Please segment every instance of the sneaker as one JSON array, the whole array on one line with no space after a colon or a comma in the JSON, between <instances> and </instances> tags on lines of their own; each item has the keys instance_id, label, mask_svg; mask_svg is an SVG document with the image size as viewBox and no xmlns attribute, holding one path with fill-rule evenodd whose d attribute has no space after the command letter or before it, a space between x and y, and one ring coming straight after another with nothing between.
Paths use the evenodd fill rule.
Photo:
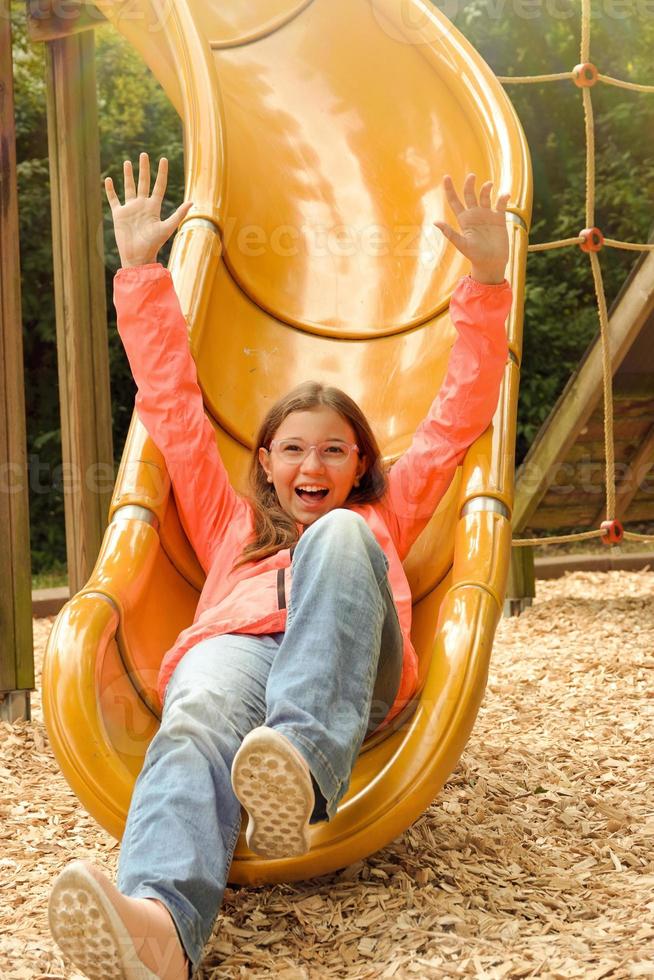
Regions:
<instances>
[{"instance_id":1,"label":"sneaker","mask_svg":"<svg viewBox=\"0 0 654 980\"><path fill-rule=\"evenodd\" d=\"M274 729L263 726L255 729L246 736L233 760L231 775L234 792L249 816L246 838L248 847L255 853L266 858L275 859L298 856L309 851L309 821L315 805L315 798L309 765L296 747L282 734Z\"/></svg>"},{"instance_id":2,"label":"sneaker","mask_svg":"<svg viewBox=\"0 0 654 980\"><path fill-rule=\"evenodd\" d=\"M189 964L170 914L164 906L146 899L132 899L121 894L103 873L88 862L74 861L63 869L55 881L50 896L48 914L52 936L66 957L91 980L188 980ZM149 961L150 967L142 960L142 955Z\"/></svg>"}]
</instances>

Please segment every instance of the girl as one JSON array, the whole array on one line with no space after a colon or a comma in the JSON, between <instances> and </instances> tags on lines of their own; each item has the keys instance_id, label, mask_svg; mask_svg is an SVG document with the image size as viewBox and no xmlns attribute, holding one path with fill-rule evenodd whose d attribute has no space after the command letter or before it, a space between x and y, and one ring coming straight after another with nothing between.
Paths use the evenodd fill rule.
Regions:
<instances>
[{"instance_id":1,"label":"girl","mask_svg":"<svg viewBox=\"0 0 654 980\"><path fill-rule=\"evenodd\" d=\"M235 493L220 459L188 347L187 328L167 270L156 262L157 253L193 205L184 203L163 223L159 217L167 179L167 161L161 160L151 197L148 156L141 154L137 189L129 161L124 164L125 204L120 204L110 177L106 183L122 265L114 280L118 326L138 388L136 410L167 464L184 528L207 575L194 621L163 659L159 677L162 718L135 786L121 848L117 887L89 862L75 861L63 870L53 886L49 908L51 930L60 947L91 980L180 980L195 974L220 907L244 809L248 812L247 844L257 854L276 858L304 853L309 847L309 824L333 818L365 736L396 715L415 692L417 659L410 640L411 594L401 563L444 494L465 451L492 421L507 353L504 323L512 300L504 276L508 253L504 193L492 209L490 181L476 195L474 173L465 178L462 204L448 176L443 183L462 233L439 221L436 226L472 262L471 274L457 285L449 309L458 333L442 388L407 452L386 475L375 438L359 407L344 392L313 381L302 384L273 406L260 427L252 457L250 498Z\"/></svg>"}]
</instances>

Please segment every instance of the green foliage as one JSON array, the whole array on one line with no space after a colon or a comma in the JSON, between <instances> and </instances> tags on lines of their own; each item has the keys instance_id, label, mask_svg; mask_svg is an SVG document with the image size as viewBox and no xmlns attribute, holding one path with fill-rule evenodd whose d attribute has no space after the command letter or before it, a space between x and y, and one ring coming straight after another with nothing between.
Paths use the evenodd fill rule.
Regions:
<instances>
[{"instance_id":1,"label":"green foliage","mask_svg":"<svg viewBox=\"0 0 654 980\"><path fill-rule=\"evenodd\" d=\"M35 590L66 587L68 583L67 569L65 564L53 564L47 571L36 574L32 576L32 589Z\"/></svg>"},{"instance_id":2,"label":"green foliage","mask_svg":"<svg viewBox=\"0 0 654 980\"><path fill-rule=\"evenodd\" d=\"M166 156L169 162L169 178L163 213L168 214L183 200L184 183L182 127L179 118L159 85L131 47L111 29L96 31L96 68L101 157L101 177L112 176L118 193L122 195L122 161L131 158L136 172L139 153L144 149L149 153L153 171L160 156ZM115 327L115 312L112 299L113 277L120 264L115 242L110 211L103 194L104 208L104 240L109 330L109 347L114 429L114 458L119 463L132 414L136 390L125 354ZM167 263L171 242L159 254L160 262Z\"/></svg>"},{"instance_id":3,"label":"green foliage","mask_svg":"<svg viewBox=\"0 0 654 980\"><path fill-rule=\"evenodd\" d=\"M576 247L545 253L531 253L528 257L524 333L524 352L518 422L518 460L522 458L599 327L589 258ZM576 236L585 225L585 166L586 148L581 91L570 80L549 83L505 86L524 128L530 148L534 175L534 207L530 240L536 242ZM651 186L654 167L654 97L598 84L592 89L596 150L596 223L608 238L630 241L647 241L652 224ZM480 52L496 74L505 76L547 74L570 70L580 61L580 3L576 0L445 0L437 3ZM616 4L592 0L591 57L602 74L654 85L651 53L654 42L654 21L639 2ZM600 256L608 303L614 300L636 259L636 253L605 249Z\"/></svg>"},{"instance_id":4,"label":"green foliage","mask_svg":"<svg viewBox=\"0 0 654 980\"><path fill-rule=\"evenodd\" d=\"M45 571L32 576L32 589L60 589L68 585L68 572L65 565L55 564L50 567Z\"/></svg>"},{"instance_id":5,"label":"green foliage","mask_svg":"<svg viewBox=\"0 0 654 980\"><path fill-rule=\"evenodd\" d=\"M66 560L54 298L46 109L44 45L32 45L26 36L24 3L11 3L17 148L24 354L28 444L32 565L34 573L65 565ZM126 42L109 27L96 30L96 64L102 177L110 173L121 188L122 160L129 156L135 163L141 150L146 149L154 160L165 154L171 164L165 214L183 199L183 157L181 123L157 82ZM116 331L112 294L113 275L119 265L109 208L104 204L104 235L115 463L119 463L133 409L135 389L125 354ZM166 249L159 257L166 262Z\"/></svg>"},{"instance_id":6,"label":"green foliage","mask_svg":"<svg viewBox=\"0 0 654 980\"><path fill-rule=\"evenodd\" d=\"M65 561L65 547L62 491L55 478L60 471L61 455L57 377L56 334L53 288L50 198L44 79L45 66L44 47L30 44L26 36L24 5L12 3L12 34L19 204L19 220L25 383L29 472L32 567L37 571Z\"/></svg>"}]
</instances>

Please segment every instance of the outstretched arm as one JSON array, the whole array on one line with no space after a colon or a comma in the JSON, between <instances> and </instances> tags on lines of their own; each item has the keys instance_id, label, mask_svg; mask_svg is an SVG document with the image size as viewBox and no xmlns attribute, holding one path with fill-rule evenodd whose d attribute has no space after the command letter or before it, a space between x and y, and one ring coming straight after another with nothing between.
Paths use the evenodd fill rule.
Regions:
<instances>
[{"instance_id":1,"label":"outstretched arm","mask_svg":"<svg viewBox=\"0 0 654 980\"><path fill-rule=\"evenodd\" d=\"M118 316L117 324L137 386L136 409L151 438L164 457L178 505L181 522L203 568L208 572L215 548L241 500L232 487L218 452L212 427L205 413L195 365L189 349L187 327L168 271L155 261L158 250L177 227L191 206L188 202L182 205L164 222L159 218L166 185L167 163L161 160L152 196L149 192L150 179L148 155L141 153L138 192L135 186L130 162L125 162L125 204L121 206L109 177L106 182L107 197L111 206L117 242L123 267L116 275L114 283L114 300Z\"/></svg>"},{"instance_id":2,"label":"outstretched arm","mask_svg":"<svg viewBox=\"0 0 654 980\"><path fill-rule=\"evenodd\" d=\"M425 527L448 488L459 464L468 448L490 424L496 407L508 351L505 323L511 304L511 290L503 275L509 252L504 213L509 195L500 195L495 211L491 206L491 182L482 185L478 203L474 190L475 176L470 174L464 184L465 207L459 199L448 176L444 182L448 200L457 217L461 232L442 222L435 223L460 251L470 259L473 273L458 284L450 302L450 317L459 335L450 354L446 377L426 417L418 429L409 448L391 470L386 500L399 554L404 557L419 534Z\"/></svg>"}]
</instances>

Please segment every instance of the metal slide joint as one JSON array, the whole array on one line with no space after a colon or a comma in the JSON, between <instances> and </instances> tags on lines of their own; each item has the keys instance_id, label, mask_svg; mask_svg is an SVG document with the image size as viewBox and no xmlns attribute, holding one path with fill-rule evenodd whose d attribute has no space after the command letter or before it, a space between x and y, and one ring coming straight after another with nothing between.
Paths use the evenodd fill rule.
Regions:
<instances>
[{"instance_id":1,"label":"metal slide joint","mask_svg":"<svg viewBox=\"0 0 654 980\"><path fill-rule=\"evenodd\" d=\"M488 496L479 496L468 500L462 509L460 516L463 518L472 513L482 512L486 511L495 512L499 514L508 520L510 519L510 511L506 504L496 498Z\"/></svg>"},{"instance_id":2,"label":"metal slide joint","mask_svg":"<svg viewBox=\"0 0 654 980\"><path fill-rule=\"evenodd\" d=\"M114 523L118 520L138 520L146 522L153 527L155 531L158 531L159 521L156 515L149 509L139 505L133 504L127 504L118 508L113 515L110 523Z\"/></svg>"}]
</instances>

